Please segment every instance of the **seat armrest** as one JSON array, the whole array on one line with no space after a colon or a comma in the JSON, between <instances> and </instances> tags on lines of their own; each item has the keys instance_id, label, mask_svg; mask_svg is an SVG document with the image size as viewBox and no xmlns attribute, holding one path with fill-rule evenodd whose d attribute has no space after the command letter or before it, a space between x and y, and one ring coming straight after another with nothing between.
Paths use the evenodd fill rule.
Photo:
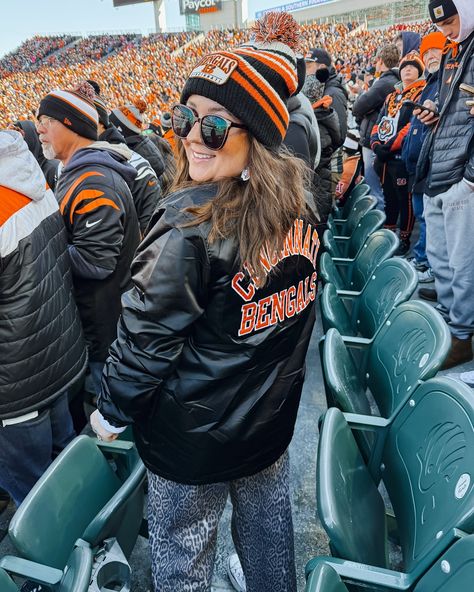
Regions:
<instances>
[{"instance_id":1,"label":"seat armrest","mask_svg":"<svg viewBox=\"0 0 474 592\"><path fill-rule=\"evenodd\" d=\"M134 443L129 441L119 440L115 440L110 442L106 442L98 440L96 445L105 453L119 453L117 454L123 453L127 454L131 450L134 448Z\"/></svg>"},{"instance_id":2,"label":"seat armrest","mask_svg":"<svg viewBox=\"0 0 474 592\"><path fill-rule=\"evenodd\" d=\"M54 588L59 584L63 576L63 572L61 570L53 568L14 556L5 556L0 559L0 567L11 574L25 578Z\"/></svg>"},{"instance_id":3,"label":"seat armrest","mask_svg":"<svg viewBox=\"0 0 474 592\"><path fill-rule=\"evenodd\" d=\"M353 427L357 429L363 430L374 431L388 427L391 422L384 418L377 416L372 416L350 413L343 413L344 417L351 428Z\"/></svg>"},{"instance_id":4,"label":"seat armrest","mask_svg":"<svg viewBox=\"0 0 474 592\"><path fill-rule=\"evenodd\" d=\"M331 259L333 260L334 265L339 266L346 266L352 264L354 261L354 259L349 258L335 257Z\"/></svg>"},{"instance_id":5,"label":"seat armrest","mask_svg":"<svg viewBox=\"0 0 474 592\"><path fill-rule=\"evenodd\" d=\"M361 349L366 350L372 343L374 339L369 339L360 337L346 336L342 336L345 345L350 348L357 349Z\"/></svg>"},{"instance_id":6,"label":"seat armrest","mask_svg":"<svg viewBox=\"0 0 474 592\"><path fill-rule=\"evenodd\" d=\"M345 242L349 241L351 237L338 235L334 235L333 238L336 242L338 241L343 242Z\"/></svg>"},{"instance_id":7,"label":"seat armrest","mask_svg":"<svg viewBox=\"0 0 474 592\"><path fill-rule=\"evenodd\" d=\"M362 291L341 290L336 290L336 293L343 299L353 299L359 297L362 292Z\"/></svg>"}]
</instances>

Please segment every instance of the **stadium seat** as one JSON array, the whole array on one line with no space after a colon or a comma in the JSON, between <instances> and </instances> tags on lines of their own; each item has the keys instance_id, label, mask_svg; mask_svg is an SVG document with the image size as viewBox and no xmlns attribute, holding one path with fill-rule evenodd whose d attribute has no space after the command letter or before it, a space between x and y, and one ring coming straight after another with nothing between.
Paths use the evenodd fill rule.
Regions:
<instances>
[{"instance_id":1,"label":"stadium seat","mask_svg":"<svg viewBox=\"0 0 474 592\"><path fill-rule=\"evenodd\" d=\"M471 452L474 446L474 402L471 389L458 381L447 378L435 378L421 385L412 395L391 423L370 423L359 417L359 427L376 430L382 440L380 462L384 484L396 517L403 560L403 572L389 570L387 549L387 530L384 501L360 452L348 421L355 419L334 408L327 411L320 436L316 479L318 515L329 537L332 551L338 558L316 557L306 565L307 576L321 563L332 565L341 573L345 570L348 575L358 574L355 579L370 582L369 589L412 589L415 583L464 533L472 534L474 530L474 457ZM432 592L439 589L428 585L421 589ZM458 561L459 555L453 545L453 560ZM459 582L464 576L460 567L458 573Z\"/></svg>"},{"instance_id":2,"label":"stadium seat","mask_svg":"<svg viewBox=\"0 0 474 592\"><path fill-rule=\"evenodd\" d=\"M0 590L3 592L19 592L19 590L15 584L12 580L4 570L0 568Z\"/></svg>"},{"instance_id":3,"label":"stadium seat","mask_svg":"<svg viewBox=\"0 0 474 592\"><path fill-rule=\"evenodd\" d=\"M384 261L392 257L399 245L398 237L392 231L385 229L375 231L363 240L365 241L354 259L332 257L329 252L323 252L320 261L320 276L324 284L332 283L338 292L345 290L350 292L346 296L356 296L355 292L361 291L378 265ZM366 217L376 213L379 211L370 211ZM325 232L324 238L328 237Z\"/></svg>"},{"instance_id":4,"label":"stadium seat","mask_svg":"<svg viewBox=\"0 0 474 592\"><path fill-rule=\"evenodd\" d=\"M384 261L375 269L361 292L355 296L349 294L342 297L338 294L334 285L330 283L325 285L320 301L322 325L325 333L330 328L336 328L341 335L354 336L360 335L366 338L372 338L390 313L394 307L408 300L414 292L418 283L417 275L412 265L402 258L393 258ZM348 300L351 307L350 313L344 303L343 298Z\"/></svg>"},{"instance_id":5,"label":"stadium seat","mask_svg":"<svg viewBox=\"0 0 474 592\"><path fill-rule=\"evenodd\" d=\"M79 436L63 451L37 483L17 511L10 524L9 531L10 538L20 556L35 563L63 571L78 539L95 553L104 548L109 540L116 540L125 558L130 556L141 526L143 513L145 468L138 456L134 443L122 441L105 443L86 436ZM3 566L9 570L9 564Z\"/></svg>"},{"instance_id":6,"label":"stadium seat","mask_svg":"<svg viewBox=\"0 0 474 592\"><path fill-rule=\"evenodd\" d=\"M386 218L384 213L378 210L373 209L366 213L356 226L350 237L346 237L334 236L330 230L326 230L323 236L323 242L324 250L328 252L334 259L339 257L352 259L356 257L369 236L376 231L381 228Z\"/></svg>"},{"instance_id":7,"label":"stadium seat","mask_svg":"<svg viewBox=\"0 0 474 592\"><path fill-rule=\"evenodd\" d=\"M471 590L474 579L474 535L468 535L461 538L450 547L430 568L414 588L414 592L458 592ZM371 574L368 569L362 574L353 571L352 566L347 565L347 571L344 565L332 567L325 563L319 563L311 573L304 592L348 592L349 590L343 582L342 578L333 567L339 570L341 574L347 574L347 579L361 581L364 586L363 590L367 590L371 583ZM395 592L402 588L393 586L389 587L384 586L384 590Z\"/></svg>"},{"instance_id":8,"label":"stadium seat","mask_svg":"<svg viewBox=\"0 0 474 592\"><path fill-rule=\"evenodd\" d=\"M365 196L367 197L360 198L354 205L349 214L348 218L344 221L338 222L328 219L328 229L332 232L335 239L336 240L350 237L365 214L369 211L375 208L376 200L370 196Z\"/></svg>"},{"instance_id":9,"label":"stadium seat","mask_svg":"<svg viewBox=\"0 0 474 592\"><path fill-rule=\"evenodd\" d=\"M340 222L344 222L348 217L351 210L353 206L357 200L370 194L370 186L363 181L354 187L350 195L344 205L340 208L335 206L331 215L334 221Z\"/></svg>"},{"instance_id":10,"label":"stadium seat","mask_svg":"<svg viewBox=\"0 0 474 592\"><path fill-rule=\"evenodd\" d=\"M325 337L322 359L323 371L328 400L344 412L372 416L372 397L381 418L392 419L420 383L433 377L441 366L451 346L450 332L445 322L436 310L425 302L413 300L396 307L390 314L372 340L355 337L342 337L336 329L329 329ZM362 452L367 459L372 448L370 435L363 431L356 435ZM361 350L357 357L350 354L353 348Z\"/></svg>"}]
</instances>

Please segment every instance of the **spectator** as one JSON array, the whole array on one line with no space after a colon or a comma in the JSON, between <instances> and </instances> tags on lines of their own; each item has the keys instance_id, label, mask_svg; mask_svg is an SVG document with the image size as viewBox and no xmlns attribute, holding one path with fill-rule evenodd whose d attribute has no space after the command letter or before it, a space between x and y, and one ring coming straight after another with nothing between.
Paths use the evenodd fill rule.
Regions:
<instances>
[{"instance_id":1,"label":"spectator","mask_svg":"<svg viewBox=\"0 0 474 592\"><path fill-rule=\"evenodd\" d=\"M419 223L419 239L413 250L415 267L417 270L420 283L430 283L434 281L433 276L426 253L426 227L423 214L423 199L425 179L415 180L416 169L427 127L413 115L410 124L409 131L403 145L402 157L409 175L409 191L412 195L413 212ZM419 102L429 99L434 101L438 92L438 75L441 62L443 49L447 40L441 32L436 31L430 33L423 37L420 48L421 57L425 66L427 75L427 84L419 98Z\"/></svg>"},{"instance_id":2,"label":"spectator","mask_svg":"<svg viewBox=\"0 0 474 592\"><path fill-rule=\"evenodd\" d=\"M405 57L409 53L415 52L419 53L420 45L421 38L419 33L411 31L401 31L395 36L394 42L399 52L401 58Z\"/></svg>"},{"instance_id":3,"label":"spectator","mask_svg":"<svg viewBox=\"0 0 474 592\"><path fill-rule=\"evenodd\" d=\"M427 235L427 255L433 270L439 310L447 320L452 336L452 347L443 367L449 368L472 359L472 335L474 331L474 262L471 245L465 238L471 235L474 224L474 146L472 142L472 119L465 102L473 96L460 88L461 83L474 84L474 13L470 0L430 0L429 7L431 19L450 41L440 69L438 102L439 116L426 112L416 112L422 121L433 126L423 145L418 174L419 178L426 177L424 207ZM435 110L437 105L428 99L423 105Z\"/></svg>"},{"instance_id":4,"label":"spectator","mask_svg":"<svg viewBox=\"0 0 474 592\"><path fill-rule=\"evenodd\" d=\"M54 194L46 186L45 179L37 162L29 150L20 133L13 131L0 131L0 423L0 487L8 493L18 507L54 458L75 436L68 405L67 391L81 376L85 369L87 357L78 312L73 298L71 276L65 229Z\"/></svg>"},{"instance_id":5,"label":"spectator","mask_svg":"<svg viewBox=\"0 0 474 592\"><path fill-rule=\"evenodd\" d=\"M98 115L93 103L94 92L90 84L84 83L74 91L52 91L42 99L38 111L38 132L45 156L59 159L64 165L57 185L56 194L66 227L75 294L89 350L89 368L93 383L98 391L102 369L110 345L116 336L116 326L120 310L120 295L131 286L130 264L139 240L138 222L129 186L135 178L137 172L118 153L90 146L97 140Z\"/></svg>"},{"instance_id":6,"label":"spectator","mask_svg":"<svg viewBox=\"0 0 474 592\"><path fill-rule=\"evenodd\" d=\"M304 165L300 160L278 151L290 120L285 104L297 87L296 55L281 39L296 47L297 27L290 15L270 13L271 31L259 25L254 45L201 58L187 80L173 119L175 134L182 138L179 143L176 188L152 220L152 226L133 263L134 288L125 295L118 336L105 370L99 408L90 419L94 428L106 441L114 438L123 425L133 423L137 446L149 470L149 521L154 589L166 592L189 589L201 592L210 588L214 560L217 526L230 491L233 503L233 533L249 589L264 592L296 592L287 449L292 436L304 375L304 362L314 322L315 264L319 243L312 212L305 206ZM245 82L249 66L259 74L259 91L254 91ZM285 298L287 312L277 313L278 298ZM288 251L295 228L299 237ZM263 63L259 43L265 39ZM279 56L268 65L267 55Z\"/></svg>"},{"instance_id":7,"label":"spectator","mask_svg":"<svg viewBox=\"0 0 474 592\"><path fill-rule=\"evenodd\" d=\"M399 81L398 67L399 59L399 53L394 43L383 47L376 56L376 71L380 75L369 89L358 97L354 103L352 111L360 130L361 141L364 165L364 173L365 179L371 189L371 193L377 200L377 206L379 210L384 210L384 198L379 176L375 172L373 166L375 156L370 147L370 139L373 128L377 121L380 111L384 104L386 97L393 92L395 86Z\"/></svg>"},{"instance_id":8,"label":"spectator","mask_svg":"<svg viewBox=\"0 0 474 592\"><path fill-rule=\"evenodd\" d=\"M408 190L408 173L401 157L402 144L408 132L412 109L404 104L406 100L416 101L420 95L425 85L423 77L424 65L417 53L407 54L401 61L399 70L401 82L387 98L371 135L371 146L376 155L375 168L380 176L384 195L386 219L386 227L396 232L399 219L399 227L400 245L396 255L405 256L410 250L410 237L413 229L414 219L411 202L411 197Z\"/></svg>"}]
</instances>

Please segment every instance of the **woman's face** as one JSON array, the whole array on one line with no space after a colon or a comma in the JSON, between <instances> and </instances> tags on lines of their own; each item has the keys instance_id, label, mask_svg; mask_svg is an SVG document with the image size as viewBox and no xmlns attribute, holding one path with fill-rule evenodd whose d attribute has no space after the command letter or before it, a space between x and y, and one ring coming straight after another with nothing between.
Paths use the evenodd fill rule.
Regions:
<instances>
[{"instance_id":1,"label":"woman's face","mask_svg":"<svg viewBox=\"0 0 474 592\"><path fill-rule=\"evenodd\" d=\"M247 166L250 146L249 135L245 130L237 128L230 128L227 139L223 147L218 151L214 151L205 146L201 139L200 128L200 123L196 123L186 138L182 139L183 144L189 164L189 174L192 180L199 182L209 182L221 179L240 176L243 170ZM235 123L242 123L217 102L199 95L191 95L187 101L186 105L195 111L199 118L209 114L221 116Z\"/></svg>"}]
</instances>

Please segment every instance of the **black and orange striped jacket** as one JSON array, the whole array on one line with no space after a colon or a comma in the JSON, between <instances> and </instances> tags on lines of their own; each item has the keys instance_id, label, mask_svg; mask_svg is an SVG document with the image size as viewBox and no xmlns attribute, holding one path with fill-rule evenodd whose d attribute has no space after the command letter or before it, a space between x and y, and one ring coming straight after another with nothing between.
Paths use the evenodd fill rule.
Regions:
<instances>
[{"instance_id":1,"label":"black and orange striped jacket","mask_svg":"<svg viewBox=\"0 0 474 592\"><path fill-rule=\"evenodd\" d=\"M79 316L74 300L65 228L54 195L48 187L39 166L19 133L3 130L0 134L0 420L14 418L48 407L77 380L85 368L87 357Z\"/></svg>"},{"instance_id":2,"label":"black and orange striped jacket","mask_svg":"<svg viewBox=\"0 0 474 592\"><path fill-rule=\"evenodd\" d=\"M139 240L138 220L128 183L132 183L137 173L111 146L111 150L85 148L76 152L62 171L56 190L56 194L67 231L76 298L88 346L90 361L105 361L109 347L116 336L116 326L120 312L120 295L131 286L130 265Z\"/></svg>"}]
</instances>

